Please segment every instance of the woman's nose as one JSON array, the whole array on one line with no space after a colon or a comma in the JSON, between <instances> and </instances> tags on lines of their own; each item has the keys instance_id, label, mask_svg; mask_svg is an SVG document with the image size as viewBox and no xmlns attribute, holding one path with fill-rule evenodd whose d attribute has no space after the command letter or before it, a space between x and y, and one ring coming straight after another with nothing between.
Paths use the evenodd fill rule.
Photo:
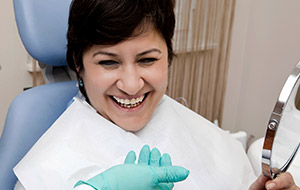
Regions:
<instances>
[{"instance_id":1,"label":"woman's nose","mask_svg":"<svg viewBox=\"0 0 300 190\"><path fill-rule=\"evenodd\" d=\"M143 87L144 85L144 81L142 77L137 68L133 67L128 67L124 69L123 69L116 84L118 88L129 95L134 95L138 93Z\"/></svg>"}]
</instances>

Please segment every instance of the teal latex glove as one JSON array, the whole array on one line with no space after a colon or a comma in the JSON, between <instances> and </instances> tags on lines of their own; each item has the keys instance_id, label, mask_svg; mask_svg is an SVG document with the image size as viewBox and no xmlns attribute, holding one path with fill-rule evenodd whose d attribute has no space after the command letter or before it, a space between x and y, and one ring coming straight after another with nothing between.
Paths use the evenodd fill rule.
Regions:
<instances>
[{"instance_id":1,"label":"teal latex glove","mask_svg":"<svg viewBox=\"0 0 300 190\"><path fill-rule=\"evenodd\" d=\"M86 184L92 187L97 190L171 190L174 186L173 182L178 182L186 179L189 174L189 171L182 167L178 166L172 166L171 159L169 155L165 154L161 157L159 150L155 148L150 152L150 149L148 145L145 145L142 149L139 156L138 164L135 164L136 157L135 152L131 151L126 157L124 164L118 165L113 167L90 179L86 181L79 181L75 186L75 187L81 184Z\"/></svg>"}]
</instances>

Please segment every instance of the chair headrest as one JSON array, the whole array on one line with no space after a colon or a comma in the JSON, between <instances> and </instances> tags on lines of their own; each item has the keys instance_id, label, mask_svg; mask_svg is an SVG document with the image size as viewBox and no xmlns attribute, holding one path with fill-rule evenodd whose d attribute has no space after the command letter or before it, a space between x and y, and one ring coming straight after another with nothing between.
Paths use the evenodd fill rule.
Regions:
<instances>
[{"instance_id":1,"label":"chair headrest","mask_svg":"<svg viewBox=\"0 0 300 190\"><path fill-rule=\"evenodd\" d=\"M67 32L68 24L69 7L71 3L71 0L14 0L14 4L15 16L19 33L22 41L26 49L31 56L40 62L50 65L57 66L62 66L66 65L66 50L67 40L66 36Z\"/></svg>"}]
</instances>

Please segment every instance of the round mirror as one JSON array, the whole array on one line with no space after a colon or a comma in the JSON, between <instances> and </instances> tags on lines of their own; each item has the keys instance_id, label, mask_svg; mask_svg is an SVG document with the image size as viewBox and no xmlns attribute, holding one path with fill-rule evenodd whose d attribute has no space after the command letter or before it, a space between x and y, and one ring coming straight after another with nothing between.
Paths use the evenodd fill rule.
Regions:
<instances>
[{"instance_id":1,"label":"round mirror","mask_svg":"<svg viewBox=\"0 0 300 190\"><path fill-rule=\"evenodd\" d=\"M300 61L289 76L282 90L276 103L273 111L269 120L265 137L262 155L262 168L264 175L265 175L273 179L279 174L286 171L292 162L296 155L299 148L300 136L300 90L299 86L300 82L299 78L300 76Z\"/></svg>"}]
</instances>

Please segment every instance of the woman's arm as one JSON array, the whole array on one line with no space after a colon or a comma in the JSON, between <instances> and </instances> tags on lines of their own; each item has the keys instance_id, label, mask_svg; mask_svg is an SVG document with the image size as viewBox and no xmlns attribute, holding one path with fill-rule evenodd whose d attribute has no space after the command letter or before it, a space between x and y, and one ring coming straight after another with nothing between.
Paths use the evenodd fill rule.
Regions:
<instances>
[{"instance_id":1,"label":"woman's arm","mask_svg":"<svg viewBox=\"0 0 300 190\"><path fill-rule=\"evenodd\" d=\"M273 180L271 180L267 177L263 175L263 174L259 176L257 180L253 183L249 189L250 190L300 190L300 188L296 185L292 176L289 172L287 172L280 174L278 177Z\"/></svg>"}]
</instances>

